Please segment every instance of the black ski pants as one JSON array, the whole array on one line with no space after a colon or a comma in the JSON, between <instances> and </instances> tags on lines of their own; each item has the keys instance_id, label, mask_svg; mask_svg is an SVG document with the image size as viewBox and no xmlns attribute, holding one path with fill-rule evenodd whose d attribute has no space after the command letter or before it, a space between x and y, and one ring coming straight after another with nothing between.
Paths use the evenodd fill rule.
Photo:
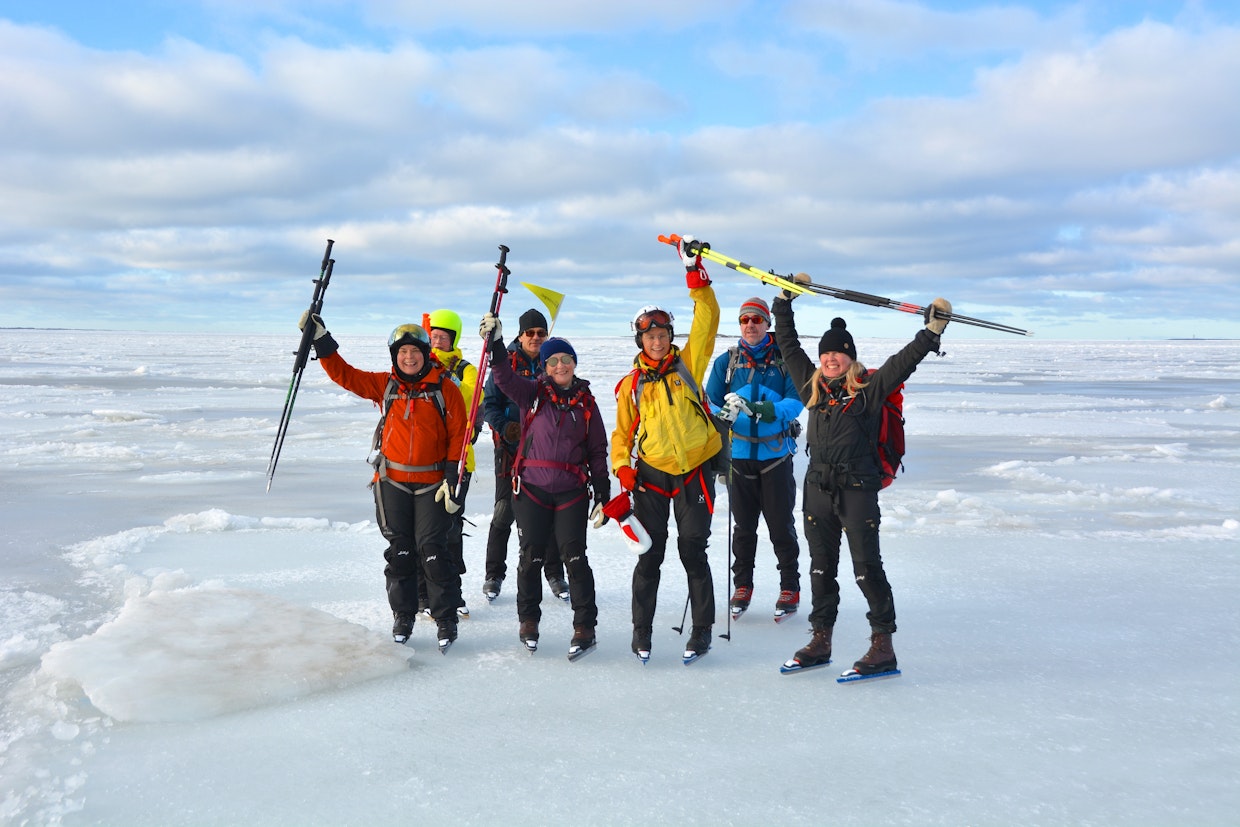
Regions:
<instances>
[{"instance_id":1,"label":"black ski pants","mask_svg":"<svg viewBox=\"0 0 1240 827\"><path fill-rule=\"evenodd\" d=\"M757 460L733 459L729 487L729 498L734 522L733 537L733 582L735 587L752 587L758 539L758 517L764 518L778 564L781 590L800 591L799 568L799 548L793 513L796 499L796 485L791 455L778 460Z\"/></svg>"},{"instance_id":2,"label":"black ski pants","mask_svg":"<svg viewBox=\"0 0 1240 827\"><path fill-rule=\"evenodd\" d=\"M516 601L519 620L540 621L541 615L542 583L546 550L557 543L559 556L567 570L573 613L573 625L595 628L598 615L594 575L586 553L586 528L591 501L585 489L551 494L532 486L524 486L513 502L518 530L520 555L517 572L517 594Z\"/></svg>"},{"instance_id":3,"label":"black ski pants","mask_svg":"<svg viewBox=\"0 0 1240 827\"><path fill-rule=\"evenodd\" d=\"M377 521L382 535L390 543L384 554L387 564L384 571L389 604L394 612L414 615L418 607L418 584L420 574L426 578L428 604L434 619L456 621L456 608L461 602L461 579L446 547L450 519L442 503L434 501L434 493L438 485L422 486L393 483L389 480L381 480L374 485Z\"/></svg>"},{"instance_id":4,"label":"black ski pants","mask_svg":"<svg viewBox=\"0 0 1240 827\"><path fill-rule=\"evenodd\" d=\"M506 578L508 545L515 516L513 508L512 480L510 472L512 460L500 446L495 446L495 497L492 517L488 533L485 561L485 580L502 580ZM544 572L548 579L564 579L565 570L553 537L550 537L544 551Z\"/></svg>"},{"instance_id":5,"label":"black ski pants","mask_svg":"<svg viewBox=\"0 0 1240 827\"><path fill-rule=\"evenodd\" d=\"M686 573L694 626L712 626L715 618L715 599L707 552L715 494L715 476L702 466L686 474L674 475L656 469L639 459L637 465L639 488L632 493L635 515L652 539L651 549L639 556L632 578L632 614L634 627L652 627L655 614L658 588L669 535L669 513L674 511L677 526L679 555Z\"/></svg>"},{"instance_id":6,"label":"black ski pants","mask_svg":"<svg viewBox=\"0 0 1240 827\"><path fill-rule=\"evenodd\" d=\"M892 591L883 567L879 545L880 512L877 492L852 490L831 491L823 489L814 483L806 483L803 492L804 531L810 553L812 599L811 624L815 629L833 627L837 618L840 599L838 572L842 536L846 533L855 579L868 603L867 617L874 632L895 633L896 616Z\"/></svg>"},{"instance_id":7,"label":"black ski pants","mask_svg":"<svg viewBox=\"0 0 1240 827\"><path fill-rule=\"evenodd\" d=\"M446 541L447 551L456 568L458 577L462 575L467 571L463 556L464 516L464 505L473 475L467 471L460 481L459 501L462 505L462 509L453 514L449 515L449 525ZM424 606L428 605L426 577L420 579L418 587L419 605ZM465 602L462 596L460 606L464 606Z\"/></svg>"}]
</instances>

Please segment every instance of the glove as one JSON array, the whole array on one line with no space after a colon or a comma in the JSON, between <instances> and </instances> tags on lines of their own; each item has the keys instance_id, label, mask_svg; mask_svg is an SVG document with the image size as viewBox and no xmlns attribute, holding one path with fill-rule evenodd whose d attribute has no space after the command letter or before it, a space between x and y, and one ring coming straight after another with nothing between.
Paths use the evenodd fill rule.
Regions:
<instances>
[{"instance_id":1,"label":"glove","mask_svg":"<svg viewBox=\"0 0 1240 827\"><path fill-rule=\"evenodd\" d=\"M609 521L609 517L605 514L603 509L605 504L603 500L596 499L592 510L590 514L590 519L591 523L594 528L600 528Z\"/></svg>"},{"instance_id":2,"label":"glove","mask_svg":"<svg viewBox=\"0 0 1240 827\"><path fill-rule=\"evenodd\" d=\"M715 418L723 422L730 423L734 422L739 411L729 404L725 397L725 402L714 414Z\"/></svg>"},{"instance_id":3,"label":"glove","mask_svg":"<svg viewBox=\"0 0 1240 827\"><path fill-rule=\"evenodd\" d=\"M445 509L448 514L455 514L462 507L453 499L452 492L452 487L446 478L445 478L435 495L435 502L442 502Z\"/></svg>"},{"instance_id":4,"label":"glove","mask_svg":"<svg viewBox=\"0 0 1240 827\"><path fill-rule=\"evenodd\" d=\"M754 412L746 401L736 393L730 393L725 396L725 408L731 410L731 419L734 420L741 412L750 417L754 417Z\"/></svg>"},{"instance_id":5,"label":"glove","mask_svg":"<svg viewBox=\"0 0 1240 827\"><path fill-rule=\"evenodd\" d=\"M928 330L937 335L941 335L949 322L948 315L950 315L952 306L945 298L935 298L925 311L925 325Z\"/></svg>"},{"instance_id":6,"label":"glove","mask_svg":"<svg viewBox=\"0 0 1240 827\"><path fill-rule=\"evenodd\" d=\"M299 320L298 325L299 330L304 331L308 321L314 324L314 332L313 339L317 340L329 335L322 318L319 314L313 314L307 309L302 315Z\"/></svg>"},{"instance_id":7,"label":"glove","mask_svg":"<svg viewBox=\"0 0 1240 827\"><path fill-rule=\"evenodd\" d=\"M776 417L774 403L768 400L765 400L753 403L749 407L752 413L752 417L758 421L774 421Z\"/></svg>"},{"instance_id":8,"label":"glove","mask_svg":"<svg viewBox=\"0 0 1240 827\"><path fill-rule=\"evenodd\" d=\"M500 320L493 313L489 312L482 317L479 329L480 336L489 342L502 342L502 325Z\"/></svg>"},{"instance_id":9,"label":"glove","mask_svg":"<svg viewBox=\"0 0 1240 827\"><path fill-rule=\"evenodd\" d=\"M702 268L700 254L686 252L686 246L692 246L695 239L692 235L682 237L677 244L677 248L686 270L686 285L690 289L708 286L711 282L706 271Z\"/></svg>"},{"instance_id":10,"label":"glove","mask_svg":"<svg viewBox=\"0 0 1240 827\"><path fill-rule=\"evenodd\" d=\"M790 280L797 284L807 284L811 283L811 277L807 274L802 272L794 275ZM790 292L786 289L782 289L778 297L790 302L800 294Z\"/></svg>"},{"instance_id":11,"label":"glove","mask_svg":"<svg viewBox=\"0 0 1240 827\"><path fill-rule=\"evenodd\" d=\"M520 422L511 421L504 425L502 437L507 443L515 443L520 440Z\"/></svg>"},{"instance_id":12,"label":"glove","mask_svg":"<svg viewBox=\"0 0 1240 827\"><path fill-rule=\"evenodd\" d=\"M622 466L616 469L615 473L622 487L626 491L631 491L638 487L638 475L636 469L631 466Z\"/></svg>"}]
</instances>

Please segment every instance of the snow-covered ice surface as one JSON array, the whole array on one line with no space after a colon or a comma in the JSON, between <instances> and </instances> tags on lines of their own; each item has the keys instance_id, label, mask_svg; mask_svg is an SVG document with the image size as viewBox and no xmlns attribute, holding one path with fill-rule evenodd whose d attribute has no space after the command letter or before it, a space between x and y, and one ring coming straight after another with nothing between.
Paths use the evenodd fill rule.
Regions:
<instances>
[{"instance_id":1,"label":"snow-covered ice surface","mask_svg":"<svg viewBox=\"0 0 1240 827\"><path fill-rule=\"evenodd\" d=\"M899 612L900 679L837 686L833 668L783 677L777 666L806 641L806 621L770 622L778 581L768 542L760 546L754 609L726 633L727 513L717 513L711 551L720 611L712 653L687 669L680 661L684 576L673 554L665 564L652 661L643 668L629 652L629 580L634 559L612 525L589 534L600 599L599 650L569 664L570 610L546 599L540 651L531 658L519 645L511 577L494 606L479 595L492 480L490 450L484 448L468 504L465 589L472 613L450 653L438 654L429 625L418 624L409 647L392 645L365 456L377 411L308 368L275 481L265 493L265 472L297 336L248 337L26 330L0 330L0 497L4 551L0 569L0 823L52 825L652 824L1236 824L1240 787L1240 341L1050 341L1000 336L956 342L948 328L945 358L929 357L907 386L907 471L883 495L883 549ZM633 355L629 338L575 338L583 375L594 380L607 425L615 419L611 390ZM847 581L834 643L840 671L866 650L865 602ZM380 330L374 338L344 337L342 351L355 365L382 370L388 357ZM860 339L862 360L876 367L901 341ZM808 551L802 548L806 612Z\"/></svg>"}]
</instances>

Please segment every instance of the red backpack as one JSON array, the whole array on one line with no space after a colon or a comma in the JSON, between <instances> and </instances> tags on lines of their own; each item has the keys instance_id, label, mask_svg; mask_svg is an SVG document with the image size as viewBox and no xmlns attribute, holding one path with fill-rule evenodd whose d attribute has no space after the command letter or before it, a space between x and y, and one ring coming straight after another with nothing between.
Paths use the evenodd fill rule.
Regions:
<instances>
[{"instance_id":1,"label":"red backpack","mask_svg":"<svg viewBox=\"0 0 1240 827\"><path fill-rule=\"evenodd\" d=\"M898 472L903 469L902 460L906 450L905 435L905 420L903 416L903 384L899 384L886 398L883 403L877 440L875 447L882 471L881 487L886 488L893 482ZM866 374L867 379L876 371L870 369Z\"/></svg>"}]
</instances>

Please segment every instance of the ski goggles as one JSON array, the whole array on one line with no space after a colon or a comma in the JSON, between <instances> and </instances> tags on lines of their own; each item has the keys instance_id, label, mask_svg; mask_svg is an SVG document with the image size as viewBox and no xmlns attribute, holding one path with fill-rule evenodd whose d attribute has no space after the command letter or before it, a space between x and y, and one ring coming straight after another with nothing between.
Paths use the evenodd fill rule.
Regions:
<instances>
[{"instance_id":1,"label":"ski goggles","mask_svg":"<svg viewBox=\"0 0 1240 827\"><path fill-rule=\"evenodd\" d=\"M419 342L429 345L430 341L426 331L420 326L416 324L405 324L399 326L392 331L388 343L389 347L406 338L410 337Z\"/></svg>"},{"instance_id":2,"label":"ski goggles","mask_svg":"<svg viewBox=\"0 0 1240 827\"><path fill-rule=\"evenodd\" d=\"M634 321L633 326L637 333L644 333L653 328L661 328L670 329L673 321L671 314L663 310L653 310L639 315Z\"/></svg>"},{"instance_id":3,"label":"ski goggles","mask_svg":"<svg viewBox=\"0 0 1240 827\"><path fill-rule=\"evenodd\" d=\"M739 317L739 322L741 325L750 324L757 324L767 322L766 318L760 315L743 315Z\"/></svg>"},{"instance_id":4,"label":"ski goggles","mask_svg":"<svg viewBox=\"0 0 1240 827\"><path fill-rule=\"evenodd\" d=\"M548 357L544 362L545 366L549 368L553 368L561 364L572 366L575 362L574 358L569 354L554 354Z\"/></svg>"}]
</instances>

